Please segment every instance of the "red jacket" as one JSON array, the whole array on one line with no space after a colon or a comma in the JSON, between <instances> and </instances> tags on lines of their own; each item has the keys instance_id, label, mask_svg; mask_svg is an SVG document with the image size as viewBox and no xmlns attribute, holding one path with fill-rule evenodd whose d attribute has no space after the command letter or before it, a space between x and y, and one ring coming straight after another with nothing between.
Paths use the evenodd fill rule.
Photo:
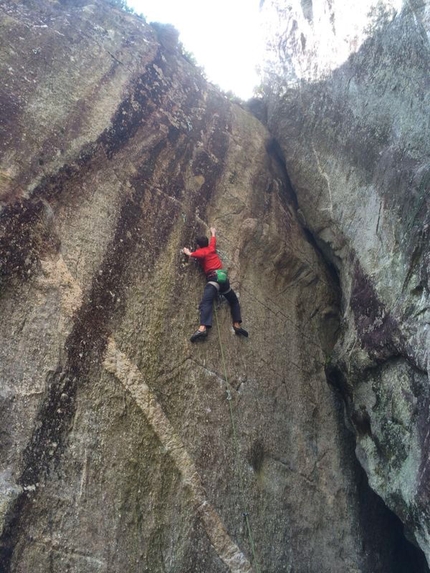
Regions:
<instances>
[{"instance_id":1,"label":"red jacket","mask_svg":"<svg viewBox=\"0 0 430 573\"><path fill-rule=\"evenodd\" d=\"M216 252L216 237L212 236L209 243L208 247L200 248L195 251L191 253L191 256L199 260L206 275L212 271L222 268L222 263L219 257Z\"/></svg>"}]
</instances>

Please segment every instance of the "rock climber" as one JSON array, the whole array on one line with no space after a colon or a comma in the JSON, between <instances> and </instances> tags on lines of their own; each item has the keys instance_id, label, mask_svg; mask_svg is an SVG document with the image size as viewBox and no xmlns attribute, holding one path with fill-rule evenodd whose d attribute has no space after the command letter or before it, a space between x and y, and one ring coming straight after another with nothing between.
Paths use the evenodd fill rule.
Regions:
<instances>
[{"instance_id":1,"label":"rock climber","mask_svg":"<svg viewBox=\"0 0 430 573\"><path fill-rule=\"evenodd\" d=\"M248 332L241 327L242 322L241 317L240 305L236 294L230 286L227 271L223 269L222 262L216 251L216 230L213 226L210 230L211 234L210 242L206 236L197 237L196 241L198 248L193 252L184 246L183 250L184 254L198 260L206 276L207 281L199 308L200 312L200 325L197 331L191 336L190 341L194 342L205 339L208 334L208 330L212 325L213 302L218 293L222 294L226 299L230 306L234 332L238 335L248 337Z\"/></svg>"}]
</instances>

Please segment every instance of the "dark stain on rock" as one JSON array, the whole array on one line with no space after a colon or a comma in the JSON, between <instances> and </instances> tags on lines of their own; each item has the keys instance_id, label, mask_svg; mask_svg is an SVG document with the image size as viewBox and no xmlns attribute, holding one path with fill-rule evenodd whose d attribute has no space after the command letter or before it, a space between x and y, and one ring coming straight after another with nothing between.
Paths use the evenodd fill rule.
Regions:
<instances>
[{"instance_id":1,"label":"dark stain on rock","mask_svg":"<svg viewBox=\"0 0 430 573\"><path fill-rule=\"evenodd\" d=\"M211 135L207 142L205 147L199 150L195 157L192 168L195 175L203 175L204 182L193 200L194 206L199 208L201 214L205 212L218 182L224 170L224 160L228 150L229 141L228 136L228 132L230 128L229 121L218 106L221 105L220 99L215 98L208 100L205 118L202 121L195 125L189 136L194 143L197 144L197 138L201 129L206 129L210 126Z\"/></svg>"},{"instance_id":2,"label":"dark stain on rock","mask_svg":"<svg viewBox=\"0 0 430 573\"><path fill-rule=\"evenodd\" d=\"M296 211L298 207L297 197L292 185L287 169L285 157L282 149L278 141L273 137L266 142L266 152L273 161L274 165L272 169L275 173L278 171L283 182L283 188L288 203L292 204Z\"/></svg>"},{"instance_id":3,"label":"dark stain on rock","mask_svg":"<svg viewBox=\"0 0 430 573\"><path fill-rule=\"evenodd\" d=\"M104 147L106 151L107 157L111 159L116 152L127 142L133 137L141 126L149 117L157 107L161 105L163 96L166 94L168 88L167 84L162 82L157 72L157 67L162 68L164 64L159 53L157 58L147 66L145 73L138 78L129 96L121 102L112 120L112 126L103 133L98 140Z\"/></svg>"},{"instance_id":4,"label":"dark stain on rock","mask_svg":"<svg viewBox=\"0 0 430 573\"><path fill-rule=\"evenodd\" d=\"M372 436L371 424L371 420L368 412L365 406L361 405L357 408L354 408L350 414L350 418L358 435L361 436L366 436L364 435Z\"/></svg>"},{"instance_id":5,"label":"dark stain on rock","mask_svg":"<svg viewBox=\"0 0 430 573\"><path fill-rule=\"evenodd\" d=\"M45 254L58 252L60 245L60 240L52 226L52 210L51 205L60 200L67 183L89 166L95 152L95 146L89 145L83 148L75 162L71 164L64 165L56 174L45 177L34 191L32 197L6 205L0 215L0 286L3 291L12 280L16 278L22 281L31 279L37 267L40 257Z\"/></svg>"},{"instance_id":6,"label":"dark stain on rock","mask_svg":"<svg viewBox=\"0 0 430 573\"><path fill-rule=\"evenodd\" d=\"M252 444L249 450L247 458L249 463L255 472L258 473L262 470L263 465L265 456L265 452L264 445L261 439L256 439Z\"/></svg>"},{"instance_id":7,"label":"dark stain on rock","mask_svg":"<svg viewBox=\"0 0 430 573\"><path fill-rule=\"evenodd\" d=\"M113 119L111 128L105 130L95 143L88 144L82 148L75 162L64 166L56 174L45 177L34 191L32 197L6 207L0 215L0 284L3 290L13 276L25 281L31 277L41 255L59 242L44 225L44 207L43 200L53 198L58 202L66 182L88 167L101 145L109 159L129 141L155 109L155 104L168 88L160 82L155 67L151 63L145 73L137 81L132 93L119 107ZM153 170L154 165L149 163L143 176L148 178ZM158 55L159 59L153 63L162 65L162 57ZM179 133L174 135L174 127L171 137L179 138ZM156 156L151 152L151 160Z\"/></svg>"},{"instance_id":8,"label":"dark stain on rock","mask_svg":"<svg viewBox=\"0 0 430 573\"><path fill-rule=\"evenodd\" d=\"M166 146L166 141L160 140L154 147L149 155L145 160L140 166L138 172L138 176L134 178L134 183L142 189L145 186L147 181L150 181L153 177L156 166L157 159L159 155Z\"/></svg>"},{"instance_id":9,"label":"dark stain on rock","mask_svg":"<svg viewBox=\"0 0 430 573\"><path fill-rule=\"evenodd\" d=\"M216 126L211 135L207 150L201 150L192 164L194 174L203 176L204 182L198 191L194 193L186 193L186 203L188 216L187 234L184 238L186 244L191 244L197 235L207 232L195 220L195 215L197 208L201 216L199 217L204 219L207 208L216 189L217 184L224 171L224 163L228 148L228 136L221 126ZM196 129L194 133L186 137L183 146L177 153L181 154L180 160L182 165L187 166L192 160L193 150L198 142L193 139L200 130ZM169 195L176 197L185 194L183 177L181 176L169 183ZM208 110L208 118L212 112Z\"/></svg>"},{"instance_id":10,"label":"dark stain on rock","mask_svg":"<svg viewBox=\"0 0 430 573\"><path fill-rule=\"evenodd\" d=\"M30 200L21 201L5 208L0 217L1 230L0 235L0 286L3 290L12 278L16 277L23 281L31 279L41 253L58 251L59 245L58 238L52 232L49 213L45 203L36 197Z\"/></svg>"},{"instance_id":11,"label":"dark stain on rock","mask_svg":"<svg viewBox=\"0 0 430 573\"><path fill-rule=\"evenodd\" d=\"M38 217L42 210L42 205L34 206L27 202L21 202L5 209L1 217L1 221L3 224L0 239L0 278L4 287L6 277L16 274L24 280L34 264L36 247L36 233L33 232L33 226L38 221Z\"/></svg>"},{"instance_id":12,"label":"dark stain on rock","mask_svg":"<svg viewBox=\"0 0 430 573\"><path fill-rule=\"evenodd\" d=\"M174 126L170 126L168 131L168 135L167 138L171 146L174 147L178 141L181 135L181 134L180 130L176 127Z\"/></svg>"},{"instance_id":13,"label":"dark stain on rock","mask_svg":"<svg viewBox=\"0 0 430 573\"><path fill-rule=\"evenodd\" d=\"M197 152L197 153L192 165L194 175L198 175L207 174L212 172L212 170L216 169L216 165L214 161L208 154L205 150L201 150Z\"/></svg>"},{"instance_id":14,"label":"dark stain on rock","mask_svg":"<svg viewBox=\"0 0 430 573\"><path fill-rule=\"evenodd\" d=\"M29 487L38 486L54 468L58 467L62 453L67 445L67 438L76 410L76 397L79 387L89 382L91 372L99 369L114 318L121 309L118 302L124 296L124 273L138 240L139 224L142 214L138 206L144 192L143 185L132 197L125 200L120 213L114 238L106 251L106 256L99 271L95 276L89 295L76 317L74 325L65 345L67 357L64 367L57 370L48 383L48 392L40 409L32 438L23 455L24 469L19 482L24 491L19 497L11 514L14 514L0 539L0 560L4 565L4 573L10 571L12 554L21 532L21 525L26 519L31 509L32 496L25 492ZM161 245L154 245L154 250L161 249ZM160 150L153 150L154 155Z\"/></svg>"},{"instance_id":15,"label":"dark stain on rock","mask_svg":"<svg viewBox=\"0 0 430 573\"><path fill-rule=\"evenodd\" d=\"M380 360L384 360L391 356L399 354L398 345L400 341L400 333L396 322L392 316L387 312L384 305L379 299L370 279L366 276L358 262L355 263L353 278L353 285L351 294L350 305L354 315L355 324L360 341L371 357Z\"/></svg>"}]
</instances>

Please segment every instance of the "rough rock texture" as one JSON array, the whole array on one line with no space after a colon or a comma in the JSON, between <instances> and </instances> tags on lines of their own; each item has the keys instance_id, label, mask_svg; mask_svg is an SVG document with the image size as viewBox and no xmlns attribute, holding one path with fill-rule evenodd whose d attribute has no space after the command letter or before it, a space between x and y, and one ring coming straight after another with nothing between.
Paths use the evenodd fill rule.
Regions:
<instances>
[{"instance_id":1,"label":"rough rock texture","mask_svg":"<svg viewBox=\"0 0 430 573\"><path fill-rule=\"evenodd\" d=\"M0 358L1 372L0 564L2 572L205 572L397 572L415 570L414 556L403 556L401 528L372 493L355 459L350 433L344 428L341 401L327 384L324 371L338 328L338 288L315 246L298 223L285 168L267 131L256 119L215 91L182 56L171 28L152 28L141 20L100 3L6 0L1 3L0 172L2 204L0 238L1 290ZM240 298L249 340L234 336L225 302L218 305L217 322L205 344L190 345L188 338L198 322L197 307L204 279L180 251L211 224L219 228L219 248ZM389 364L380 377L389 378ZM416 387L423 381L417 370Z\"/></svg>"},{"instance_id":2,"label":"rough rock texture","mask_svg":"<svg viewBox=\"0 0 430 573\"><path fill-rule=\"evenodd\" d=\"M424 0L347 3L334 0L264 1L263 12L271 24L266 83L268 126L281 145L303 219L323 251L339 271L342 295L342 331L328 368L332 382L342 390L357 441L357 455L367 473L371 485L407 526L408 535L418 543L430 559L429 390L430 333L429 278L430 250L429 234L430 168L430 3Z\"/></svg>"}]
</instances>

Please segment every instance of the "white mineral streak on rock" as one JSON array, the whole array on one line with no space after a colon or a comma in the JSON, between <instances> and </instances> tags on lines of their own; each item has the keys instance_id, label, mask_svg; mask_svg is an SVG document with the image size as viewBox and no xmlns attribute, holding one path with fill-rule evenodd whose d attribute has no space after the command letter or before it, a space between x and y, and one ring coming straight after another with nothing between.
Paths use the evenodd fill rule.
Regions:
<instances>
[{"instance_id":1,"label":"white mineral streak on rock","mask_svg":"<svg viewBox=\"0 0 430 573\"><path fill-rule=\"evenodd\" d=\"M196 508L200 516L206 532L219 557L229 568L232 573L248 573L252 572L251 564L232 540L229 535L221 519L216 511L206 498L206 493L196 468L182 441L173 428L156 399L145 382L142 374L135 365L131 363L125 354L117 349L114 339L109 339L104 364L105 369L115 376L131 394L153 428L163 446L172 458L181 474L184 481L192 493Z\"/></svg>"},{"instance_id":2,"label":"white mineral streak on rock","mask_svg":"<svg viewBox=\"0 0 430 573\"><path fill-rule=\"evenodd\" d=\"M71 274L62 256L59 256L56 260L52 259L41 260L41 265L43 273L38 280L38 285L41 289L54 287L59 290L61 307L66 317L71 317L76 310L82 305L82 290L78 283Z\"/></svg>"}]
</instances>

